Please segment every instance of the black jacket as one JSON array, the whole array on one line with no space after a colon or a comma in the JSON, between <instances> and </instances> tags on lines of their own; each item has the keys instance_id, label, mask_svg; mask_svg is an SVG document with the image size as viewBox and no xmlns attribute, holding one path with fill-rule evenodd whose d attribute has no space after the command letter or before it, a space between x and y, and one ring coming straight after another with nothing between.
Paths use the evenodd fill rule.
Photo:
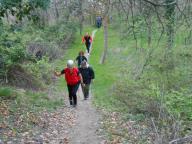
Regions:
<instances>
[{"instance_id":1,"label":"black jacket","mask_svg":"<svg viewBox=\"0 0 192 144\"><path fill-rule=\"evenodd\" d=\"M77 56L76 60L78 63L78 67L80 67L82 61L87 61L87 58L84 56Z\"/></svg>"},{"instance_id":2,"label":"black jacket","mask_svg":"<svg viewBox=\"0 0 192 144\"><path fill-rule=\"evenodd\" d=\"M91 82L91 80L95 78L95 75L93 69L90 67L86 67L88 68L79 68L79 72L80 72L83 78L83 82L86 84L90 84Z\"/></svg>"}]
</instances>

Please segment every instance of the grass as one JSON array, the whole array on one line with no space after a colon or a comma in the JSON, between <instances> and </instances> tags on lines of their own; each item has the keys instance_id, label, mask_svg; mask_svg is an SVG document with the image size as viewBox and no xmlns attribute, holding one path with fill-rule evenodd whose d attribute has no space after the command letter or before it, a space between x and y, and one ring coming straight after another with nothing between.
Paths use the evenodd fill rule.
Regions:
<instances>
[{"instance_id":1,"label":"grass","mask_svg":"<svg viewBox=\"0 0 192 144\"><path fill-rule=\"evenodd\" d=\"M104 41L103 29L99 29L99 30L96 34L95 39L93 45L92 53L91 54L90 63L94 69L96 74L96 78L93 85L93 94L95 97L95 104L101 107L104 107L108 109L112 109L114 108L113 103L114 100L111 95L112 95L111 91L114 83L117 79L117 72L118 70L116 65L114 59L111 59L111 55L108 54L107 57L106 61L104 64L100 64L100 59L101 59L104 47ZM110 53L111 50L118 46L119 42L114 33L110 31L109 34L109 48L108 52Z\"/></svg>"},{"instance_id":2,"label":"grass","mask_svg":"<svg viewBox=\"0 0 192 144\"><path fill-rule=\"evenodd\" d=\"M7 87L1 87L0 90L0 99L11 99L15 97L15 93L14 92L11 88Z\"/></svg>"},{"instance_id":3,"label":"grass","mask_svg":"<svg viewBox=\"0 0 192 144\"><path fill-rule=\"evenodd\" d=\"M126 120L143 121L147 120L145 118L155 117L159 112L159 104L162 92L161 85L166 86L165 84L167 80L165 74L161 71L166 70L163 64L165 64L163 57L164 53L166 50L166 40L164 36L159 45L157 48L157 42L158 36L154 36L151 46L154 50L150 64L145 70L142 75L140 80L134 80L129 73L136 72L132 70L137 66L140 68L145 60L148 47L146 39L139 40L138 43L139 47L142 49L141 52L136 53L135 46L135 42L132 38L128 39L120 40L116 31L109 27L109 47L107 57L105 64L100 64L100 60L103 52L104 46L104 39L103 30L102 28L97 31L93 44L92 51L90 59L90 64L93 68L95 72L96 77L92 86L92 93L94 97L94 104L100 108L106 109L110 111L118 111L122 113L122 117ZM179 92L179 88L177 92L174 93L172 92L165 93L166 102L166 106L171 106L167 109L175 116L175 114L184 114L187 120L185 121L191 121L191 114L187 111L191 111L190 106L191 106L190 97L188 91L183 92ZM59 70L64 69L67 59L75 59L75 58L80 50L85 50L85 46L81 44L81 36L78 34L76 34L76 38L70 48L66 52L65 57L57 61L56 66ZM178 55L187 56L184 60L189 62L187 57L191 57L189 49L183 49L181 40L177 37L176 38L176 47L174 47L174 52ZM182 59L178 59L174 62L179 70L173 77L172 83L178 84L181 78L181 81L184 77L180 75L180 70L182 73L184 68ZM59 84L60 89L66 88L64 79L61 77ZM90 27L83 32L89 31L90 32L95 29ZM118 88L115 86L120 86L118 93L113 90ZM172 123L167 122L165 125L169 127ZM163 129L161 124L159 124L159 129ZM182 120L178 119L176 120L181 121L185 120L182 116ZM185 76L189 79L189 74ZM183 106L182 102L186 104L186 106ZM180 100L181 104L176 100ZM189 95L188 97L184 95Z\"/></svg>"},{"instance_id":4,"label":"grass","mask_svg":"<svg viewBox=\"0 0 192 144\"><path fill-rule=\"evenodd\" d=\"M146 50L148 49L144 38L142 41L144 48L144 52L139 54L135 52L135 42L132 38L128 40L119 40L119 36L113 28L109 27L109 47L107 57L105 64L100 64L100 60L103 52L104 46L104 41L103 28L99 29L96 34L93 43L92 51L90 59L90 65L94 68L96 77L92 86L93 93L94 97L94 104L100 107L105 108L109 110L117 110L122 111L122 109L128 109L126 105L122 106L122 99L121 102L117 93L114 93L114 86L118 83L125 82L132 79L128 73L133 72L134 67L137 66L141 67L143 62L145 59ZM159 67L161 67L161 56L163 56L164 49L162 47L166 47L166 42L163 38L158 47L156 47L152 56L153 61L151 62L152 66L143 73L142 77L144 81L148 78L153 80L149 82L153 85L157 85L162 82L161 78L165 76L159 71ZM60 70L65 67L65 64L68 59L75 59L75 58L80 50L85 50L85 46L81 44L81 36L78 34L76 34L76 38L71 47L67 50L64 58L56 63ZM63 77L60 81L60 87L62 90L65 86L65 83ZM95 28L90 27L86 29L85 28L84 33L89 30L90 34ZM181 41L179 41L177 47L175 51L179 50L181 45ZM154 39L151 45L154 48L157 44ZM141 89L137 90L141 92L139 93L146 92ZM131 90L133 88L129 88L134 95L135 92ZM138 81L138 83L142 83L142 81ZM131 82L130 85L135 84ZM146 84L150 84L147 81ZM130 97L124 97L127 99ZM150 71L151 75L148 74Z\"/></svg>"},{"instance_id":5,"label":"grass","mask_svg":"<svg viewBox=\"0 0 192 144\"><path fill-rule=\"evenodd\" d=\"M94 102L97 106L101 107L105 107L107 109L111 110L115 108L113 104L116 100L112 95L111 90L112 92L113 85L118 79L118 70L119 72L118 65L119 61L117 61L118 57L114 57L113 51L115 51L115 49L119 47L120 43L119 38L118 40L114 31L109 31L109 53L107 58L105 64L100 64L100 60L103 52L104 46L104 41L103 28L99 29L95 35L95 38L94 38L92 50L89 64L94 68L95 74L96 77L93 84L92 85L93 94L95 98L94 97ZM65 57L55 63L57 71L58 70L62 70L65 66L68 59L72 59L74 60L78 54L79 51L81 50L85 51L85 46L81 44L81 36L78 34L76 34L76 38L72 45L71 46L66 52ZM66 88L65 82L63 78L61 78L59 84L60 89ZM95 28L91 27L84 29L84 33L88 31L90 34Z\"/></svg>"}]
</instances>

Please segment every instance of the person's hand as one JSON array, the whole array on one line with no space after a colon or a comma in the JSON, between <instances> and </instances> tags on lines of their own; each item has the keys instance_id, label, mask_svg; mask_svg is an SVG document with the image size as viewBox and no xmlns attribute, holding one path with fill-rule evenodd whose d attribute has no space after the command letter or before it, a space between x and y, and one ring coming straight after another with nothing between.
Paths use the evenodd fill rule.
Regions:
<instances>
[{"instance_id":1,"label":"person's hand","mask_svg":"<svg viewBox=\"0 0 192 144\"><path fill-rule=\"evenodd\" d=\"M85 84L83 83L81 83L84 88L85 86Z\"/></svg>"},{"instance_id":2,"label":"person's hand","mask_svg":"<svg viewBox=\"0 0 192 144\"><path fill-rule=\"evenodd\" d=\"M58 72L54 71L54 75L57 76L58 76Z\"/></svg>"}]
</instances>

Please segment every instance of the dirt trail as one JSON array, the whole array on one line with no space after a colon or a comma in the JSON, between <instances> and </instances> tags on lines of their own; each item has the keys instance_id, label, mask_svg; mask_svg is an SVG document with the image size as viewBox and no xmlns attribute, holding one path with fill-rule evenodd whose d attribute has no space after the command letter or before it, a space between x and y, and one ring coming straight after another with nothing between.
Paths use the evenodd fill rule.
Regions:
<instances>
[{"instance_id":1,"label":"dirt trail","mask_svg":"<svg viewBox=\"0 0 192 144\"><path fill-rule=\"evenodd\" d=\"M62 116L62 111L61 109L57 115L61 123L62 121L66 123L66 119L69 123L65 125L66 127L62 129L60 128L64 126L60 124L56 125L55 130L58 128L62 130L53 140L49 141L49 143L60 144L62 143L67 144L100 144L105 142L101 136L99 136L100 122L101 117L97 111L92 104L92 95L90 92L90 96L88 100L84 100L84 98L81 87L80 87L78 91L78 103L76 108L64 108L63 111L68 111L68 115ZM68 94L66 93L65 92L65 97L66 105L69 106L68 98ZM94 39L95 34L98 30L94 30L92 33L92 38ZM90 56L86 53L86 56L89 60ZM67 120L65 116L69 117ZM90 51L92 47L92 45L91 44ZM54 129L54 125L53 128L51 129Z\"/></svg>"},{"instance_id":2,"label":"dirt trail","mask_svg":"<svg viewBox=\"0 0 192 144\"><path fill-rule=\"evenodd\" d=\"M79 95L78 100L79 100L78 105L75 116L77 121L76 120L76 124L72 129L72 130L70 134L70 143L73 144L98 144L102 143L103 139L102 141L103 138L98 136L99 124L100 126L99 122L101 118L101 117L97 111L95 109L92 104L92 96L90 92L90 96L88 100L83 100L83 94L81 89L80 87L78 94ZM92 38L94 39L95 34L97 31L98 30L94 30L92 33ZM89 60L90 55L86 54L86 55ZM92 44L90 49L91 51L92 46Z\"/></svg>"},{"instance_id":3,"label":"dirt trail","mask_svg":"<svg viewBox=\"0 0 192 144\"><path fill-rule=\"evenodd\" d=\"M70 129L69 133L67 134L68 136L68 140L69 144L100 144L104 142L103 138L100 136L99 136L100 122L101 117L97 111L92 104L92 95L90 92L90 96L88 100L84 100L83 94L81 88L81 86L78 91L78 106L72 110L73 116L72 116L75 121L74 120L73 125ZM95 34L97 31L98 30L94 30L92 33L92 38L94 39ZM89 56L86 52L86 56L89 60L90 54ZM66 105L69 105L67 100L66 100ZM92 45L91 44L90 51L92 47ZM66 99L69 99L68 98L66 95Z\"/></svg>"},{"instance_id":4,"label":"dirt trail","mask_svg":"<svg viewBox=\"0 0 192 144\"><path fill-rule=\"evenodd\" d=\"M83 100L82 92L80 89L80 97L78 97L79 101L78 103L78 107L76 109L75 118L76 120L75 125L72 129L69 135L70 137L70 144L90 144L91 141L91 144L99 144L103 141L101 137L98 135L99 129L99 124L100 126L99 120L100 122L101 117L92 105L91 98L87 100Z\"/></svg>"}]
</instances>

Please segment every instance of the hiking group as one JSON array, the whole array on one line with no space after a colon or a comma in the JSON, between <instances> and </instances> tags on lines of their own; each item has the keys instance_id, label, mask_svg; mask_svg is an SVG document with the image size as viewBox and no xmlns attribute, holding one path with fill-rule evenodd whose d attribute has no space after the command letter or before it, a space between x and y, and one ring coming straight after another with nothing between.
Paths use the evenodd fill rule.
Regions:
<instances>
[{"instance_id":1,"label":"hiking group","mask_svg":"<svg viewBox=\"0 0 192 144\"><path fill-rule=\"evenodd\" d=\"M64 68L61 72L57 72L55 71L54 75L59 77L60 76L64 74L67 85L69 96L69 100L70 106L76 107L77 105L77 92L80 84L82 89L84 97L84 100L87 100L89 97L89 93L90 85L93 80L95 77L94 70L89 66L88 61L88 60L84 54L84 51L80 51L78 56L76 57L75 61L77 65L77 68L73 60L69 60L68 59L66 68ZM82 43L85 44L87 52L87 55L89 55L92 42L93 38L89 35L88 31L83 37L82 39Z\"/></svg>"}]
</instances>

